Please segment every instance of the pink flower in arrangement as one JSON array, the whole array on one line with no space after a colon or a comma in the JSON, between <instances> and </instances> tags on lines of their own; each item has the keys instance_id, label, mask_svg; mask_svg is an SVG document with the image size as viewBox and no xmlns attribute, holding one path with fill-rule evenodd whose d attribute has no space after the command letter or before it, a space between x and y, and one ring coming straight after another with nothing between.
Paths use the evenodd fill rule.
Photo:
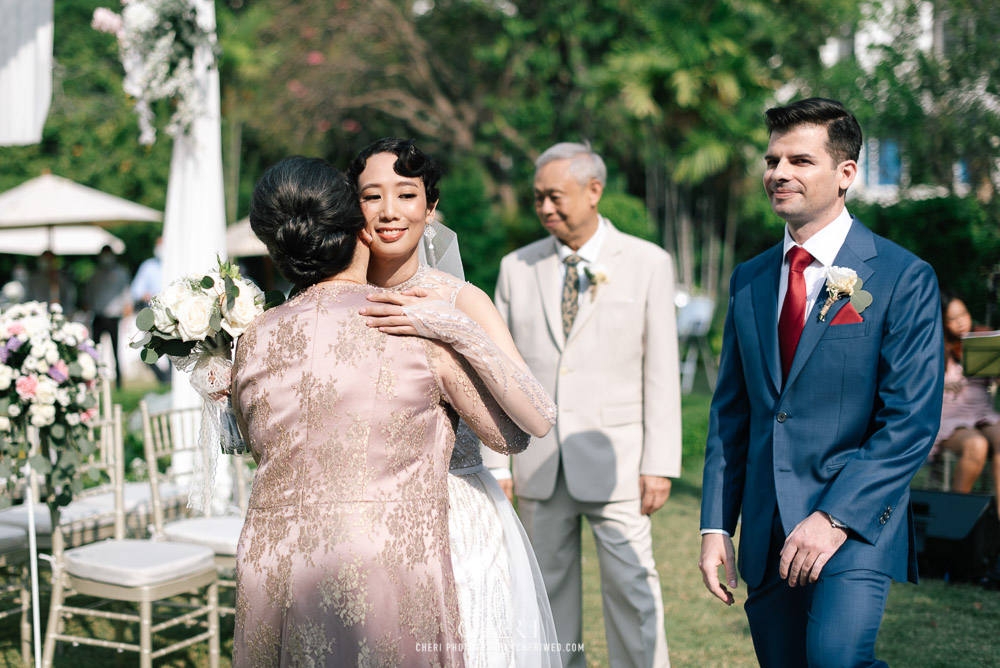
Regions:
<instances>
[{"instance_id":1,"label":"pink flower in arrangement","mask_svg":"<svg viewBox=\"0 0 1000 668\"><path fill-rule=\"evenodd\" d=\"M332 125L330 121L326 119L322 119L316 122L316 126L317 130L322 133L328 132L331 129Z\"/></svg>"},{"instance_id":2,"label":"pink flower in arrangement","mask_svg":"<svg viewBox=\"0 0 1000 668\"><path fill-rule=\"evenodd\" d=\"M48 373L49 376L59 383L66 381L69 377L69 371L68 366L63 360L59 360L55 364L50 366Z\"/></svg>"},{"instance_id":3,"label":"pink flower in arrangement","mask_svg":"<svg viewBox=\"0 0 1000 668\"><path fill-rule=\"evenodd\" d=\"M17 394L23 399L29 399L35 396L38 385L38 378L34 375L28 375L17 378L15 385Z\"/></svg>"},{"instance_id":4,"label":"pink flower in arrangement","mask_svg":"<svg viewBox=\"0 0 1000 668\"><path fill-rule=\"evenodd\" d=\"M343 130L353 133L358 133L361 129L361 123L354 119L347 119L343 121L342 126Z\"/></svg>"},{"instance_id":5,"label":"pink flower in arrangement","mask_svg":"<svg viewBox=\"0 0 1000 668\"><path fill-rule=\"evenodd\" d=\"M97 415L98 411L97 407L95 406L79 414L81 422L85 423L89 423L91 419Z\"/></svg>"},{"instance_id":6,"label":"pink flower in arrangement","mask_svg":"<svg viewBox=\"0 0 1000 668\"><path fill-rule=\"evenodd\" d=\"M106 8L100 7L94 10L91 27L98 31L114 35L120 38L124 35L124 28L122 16Z\"/></svg>"},{"instance_id":7,"label":"pink flower in arrangement","mask_svg":"<svg viewBox=\"0 0 1000 668\"><path fill-rule=\"evenodd\" d=\"M297 79L291 79L286 85L287 89L296 97L301 98L305 97L308 93L307 88Z\"/></svg>"},{"instance_id":8,"label":"pink flower in arrangement","mask_svg":"<svg viewBox=\"0 0 1000 668\"><path fill-rule=\"evenodd\" d=\"M19 336L24 333L24 328L22 324L14 322L8 325L8 333L14 336Z\"/></svg>"},{"instance_id":9,"label":"pink flower in arrangement","mask_svg":"<svg viewBox=\"0 0 1000 668\"><path fill-rule=\"evenodd\" d=\"M318 51L313 50L308 53L306 59L307 64L311 66L317 66L321 64L325 61L325 57L323 53Z\"/></svg>"}]
</instances>

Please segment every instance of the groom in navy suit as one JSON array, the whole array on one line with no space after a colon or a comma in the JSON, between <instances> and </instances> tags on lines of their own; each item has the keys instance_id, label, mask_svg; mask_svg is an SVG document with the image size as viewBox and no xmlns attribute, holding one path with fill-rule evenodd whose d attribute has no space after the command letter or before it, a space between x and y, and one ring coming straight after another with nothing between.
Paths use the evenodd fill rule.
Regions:
<instances>
[{"instance_id":1,"label":"groom in navy suit","mask_svg":"<svg viewBox=\"0 0 1000 668\"><path fill-rule=\"evenodd\" d=\"M845 194L857 174L862 137L856 118L837 101L811 98L765 112L770 137L763 180L773 211L786 222L783 242L738 267L732 273L718 384L712 403L703 483L701 572L707 589L732 605L737 566L749 589L745 607L759 663L767 668L886 666L875 659L874 648L891 580L916 582L915 553L908 484L927 456L939 427L943 382L943 344L937 280L928 263L870 231L845 209ZM742 520L738 565L731 537ZM719 567L724 565L726 582L719 581Z\"/></svg>"}]
</instances>

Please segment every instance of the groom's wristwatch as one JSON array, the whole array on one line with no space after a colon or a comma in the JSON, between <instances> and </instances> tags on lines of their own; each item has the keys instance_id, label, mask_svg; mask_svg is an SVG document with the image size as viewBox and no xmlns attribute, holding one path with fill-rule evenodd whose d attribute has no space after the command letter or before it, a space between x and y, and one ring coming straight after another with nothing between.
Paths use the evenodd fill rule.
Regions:
<instances>
[{"instance_id":1,"label":"groom's wristwatch","mask_svg":"<svg viewBox=\"0 0 1000 668\"><path fill-rule=\"evenodd\" d=\"M828 513L826 513L832 527L849 531L849 526L834 517Z\"/></svg>"}]
</instances>

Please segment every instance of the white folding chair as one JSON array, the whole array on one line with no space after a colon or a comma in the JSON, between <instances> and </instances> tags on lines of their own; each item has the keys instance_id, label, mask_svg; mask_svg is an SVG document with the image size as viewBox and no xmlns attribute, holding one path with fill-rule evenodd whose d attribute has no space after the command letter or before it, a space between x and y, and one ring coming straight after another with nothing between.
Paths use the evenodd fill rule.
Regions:
<instances>
[{"instance_id":1,"label":"white folding chair","mask_svg":"<svg viewBox=\"0 0 1000 668\"><path fill-rule=\"evenodd\" d=\"M28 573L29 561L29 545L27 533L23 528L9 526L0 526L0 602L0 619L5 619L20 613L20 632L22 660L26 666L31 664L31 625L29 615L30 606L29 577ZM7 481L0 479L0 494L6 496Z\"/></svg>"},{"instance_id":2,"label":"white folding chair","mask_svg":"<svg viewBox=\"0 0 1000 668\"><path fill-rule=\"evenodd\" d=\"M217 574L212 549L197 545L165 541L125 539L125 502L121 407L115 405L111 422L103 422L99 427L112 433L111 475L114 486L114 538L66 550L60 523L56 522L52 536L53 554L52 592L44 647L43 667L52 666L57 642L69 642L139 653L141 668L151 668L154 659L204 641L208 642L210 668L217 668L219 660L219 642ZM66 621L76 616L101 618L117 622L138 623L139 644L69 633ZM138 614L68 605L67 599L78 595L111 601L137 603ZM180 641L166 641L154 651L154 635L178 627L193 629L192 635ZM154 605L158 609L181 607L183 611L159 622L154 619ZM190 605L166 600L181 597L198 597L197 603Z\"/></svg>"},{"instance_id":3,"label":"white folding chair","mask_svg":"<svg viewBox=\"0 0 1000 668\"><path fill-rule=\"evenodd\" d=\"M180 467L173 466L176 455L188 455L196 462L200 461L199 446L193 439L184 437L189 432L192 421L201 421L201 408L179 409L151 414L145 401L139 403L143 421L144 447L152 495L153 519L152 535L159 539L191 543L211 548L215 554L215 562L220 574L219 586L235 591L235 581L229 577L235 571L237 546L244 521L247 499L246 484L250 474L244 458L219 455L218 466L231 466L233 470L233 497L230 504L230 514L219 516L210 515L165 521L161 493L166 485L177 485L188 473ZM219 606L220 613L235 613L235 607Z\"/></svg>"}]
</instances>

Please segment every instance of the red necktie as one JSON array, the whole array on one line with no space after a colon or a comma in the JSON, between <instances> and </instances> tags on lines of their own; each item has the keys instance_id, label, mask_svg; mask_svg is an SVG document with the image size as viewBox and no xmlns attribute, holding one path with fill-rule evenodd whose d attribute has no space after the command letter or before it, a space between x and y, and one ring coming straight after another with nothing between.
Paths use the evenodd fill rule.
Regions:
<instances>
[{"instance_id":1,"label":"red necktie","mask_svg":"<svg viewBox=\"0 0 1000 668\"><path fill-rule=\"evenodd\" d=\"M787 288L778 323L779 343L783 375L783 379L787 378L804 325L807 296L803 271L814 259L803 247L795 246L788 251L789 267Z\"/></svg>"}]
</instances>

